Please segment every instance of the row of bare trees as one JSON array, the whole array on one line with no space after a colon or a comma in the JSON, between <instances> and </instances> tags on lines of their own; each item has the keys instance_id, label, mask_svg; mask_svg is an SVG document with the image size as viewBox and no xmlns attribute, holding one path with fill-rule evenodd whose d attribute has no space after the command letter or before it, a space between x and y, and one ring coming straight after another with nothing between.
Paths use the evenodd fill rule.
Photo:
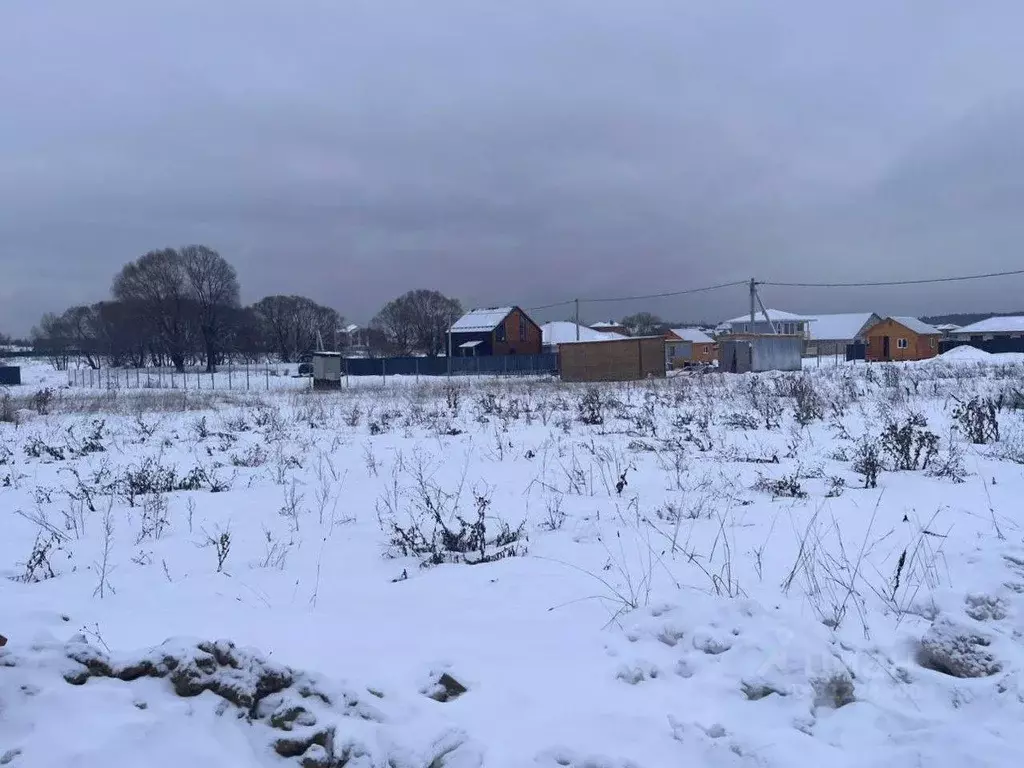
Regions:
<instances>
[{"instance_id":1,"label":"row of bare trees","mask_svg":"<svg viewBox=\"0 0 1024 768\"><path fill-rule=\"evenodd\" d=\"M60 368L65 368L72 356L95 368L103 364L134 367L150 365L173 366L179 371L189 364L202 364L209 372L230 357L253 361L272 355L287 363L318 347L319 339L334 339L343 319L337 311L300 296L275 295L266 297L248 307L241 306L239 281L234 267L214 250L199 244L176 249L168 248L150 252L123 267L113 279L111 300L72 307L59 314L46 313L31 334L36 351L47 355Z\"/></svg>"},{"instance_id":2,"label":"row of bare trees","mask_svg":"<svg viewBox=\"0 0 1024 768\"><path fill-rule=\"evenodd\" d=\"M214 250L200 244L152 251L123 267L113 279L110 300L72 307L59 314L45 314L31 335L36 352L46 355L62 370L75 358L94 368L103 365L131 367L172 366L181 372L188 365L202 365L210 372L229 358L253 362L273 356L283 362L296 362L321 346L339 348L351 340L342 327L343 317L335 310L300 295L269 295L249 306L242 306L236 269ZM377 315L371 327L360 334L360 343L369 354L437 354L445 350L448 327L463 313L460 303L433 290L413 290L387 303Z\"/></svg>"}]
</instances>

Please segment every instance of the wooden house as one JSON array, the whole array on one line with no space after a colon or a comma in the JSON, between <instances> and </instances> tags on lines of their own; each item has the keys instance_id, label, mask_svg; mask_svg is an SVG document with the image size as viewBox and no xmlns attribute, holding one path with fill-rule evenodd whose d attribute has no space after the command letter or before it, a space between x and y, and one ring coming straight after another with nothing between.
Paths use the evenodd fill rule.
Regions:
<instances>
[{"instance_id":1,"label":"wooden house","mask_svg":"<svg viewBox=\"0 0 1024 768\"><path fill-rule=\"evenodd\" d=\"M916 318L910 317L894 317L890 316L869 328L864 335L867 345L865 358L868 362L891 361L911 361L928 359L936 356L939 352L940 331Z\"/></svg>"}]
</instances>

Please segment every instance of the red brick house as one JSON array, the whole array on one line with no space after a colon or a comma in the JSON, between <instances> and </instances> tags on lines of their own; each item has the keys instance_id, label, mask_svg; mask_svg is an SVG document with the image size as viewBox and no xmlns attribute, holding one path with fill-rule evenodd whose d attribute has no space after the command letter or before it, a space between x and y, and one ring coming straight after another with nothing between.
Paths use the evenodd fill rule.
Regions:
<instances>
[{"instance_id":1,"label":"red brick house","mask_svg":"<svg viewBox=\"0 0 1024 768\"><path fill-rule=\"evenodd\" d=\"M541 354L543 345L541 328L520 307L513 306L472 310L452 325L449 332L451 349L453 357L470 356L533 355Z\"/></svg>"}]
</instances>

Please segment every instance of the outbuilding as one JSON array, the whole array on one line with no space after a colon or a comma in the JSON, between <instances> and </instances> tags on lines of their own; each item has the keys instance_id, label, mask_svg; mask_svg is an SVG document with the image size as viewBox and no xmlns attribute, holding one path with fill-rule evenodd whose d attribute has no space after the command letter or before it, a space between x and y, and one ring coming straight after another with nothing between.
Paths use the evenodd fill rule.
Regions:
<instances>
[{"instance_id":1,"label":"outbuilding","mask_svg":"<svg viewBox=\"0 0 1024 768\"><path fill-rule=\"evenodd\" d=\"M802 360L804 337L799 334L731 334L719 339L719 370L732 373L740 373L774 371L797 371L802 369Z\"/></svg>"},{"instance_id":2,"label":"outbuilding","mask_svg":"<svg viewBox=\"0 0 1024 768\"><path fill-rule=\"evenodd\" d=\"M650 336L596 341L567 342L559 345L559 363L561 379L568 382L599 381L628 381L664 377L666 372L663 337L659 336Z\"/></svg>"},{"instance_id":3,"label":"outbuilding","mask_svg":"<svg viewBox=\"0 0 1024 768\"><path fill-rule=\"evenodd\" d=\"M313 390L336 389L341 387L342 369L342 358L339 352L316 352L312 354L313 384Z\"/></svg>"}]
</instances>

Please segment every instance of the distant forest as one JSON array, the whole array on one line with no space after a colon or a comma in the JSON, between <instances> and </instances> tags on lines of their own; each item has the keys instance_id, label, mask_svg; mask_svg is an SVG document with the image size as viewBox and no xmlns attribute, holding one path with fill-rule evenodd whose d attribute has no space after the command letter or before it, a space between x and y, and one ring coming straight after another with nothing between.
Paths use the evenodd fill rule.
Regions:
<instances>
[{"instance_id":1,"label":"distant forest","mask_svg":"<svg viewBox=\"0 0 1024 768\"><path fill-rule=\"evenodd\" d=\"M1018 311L1014 312L961 313L937 315L919 318L924 322L931 325L950 324L954 324L958 326L963 326L984 320L993 317L1019 316L1024 315L1024 311Z\"/></svg>"}]
</instances>

